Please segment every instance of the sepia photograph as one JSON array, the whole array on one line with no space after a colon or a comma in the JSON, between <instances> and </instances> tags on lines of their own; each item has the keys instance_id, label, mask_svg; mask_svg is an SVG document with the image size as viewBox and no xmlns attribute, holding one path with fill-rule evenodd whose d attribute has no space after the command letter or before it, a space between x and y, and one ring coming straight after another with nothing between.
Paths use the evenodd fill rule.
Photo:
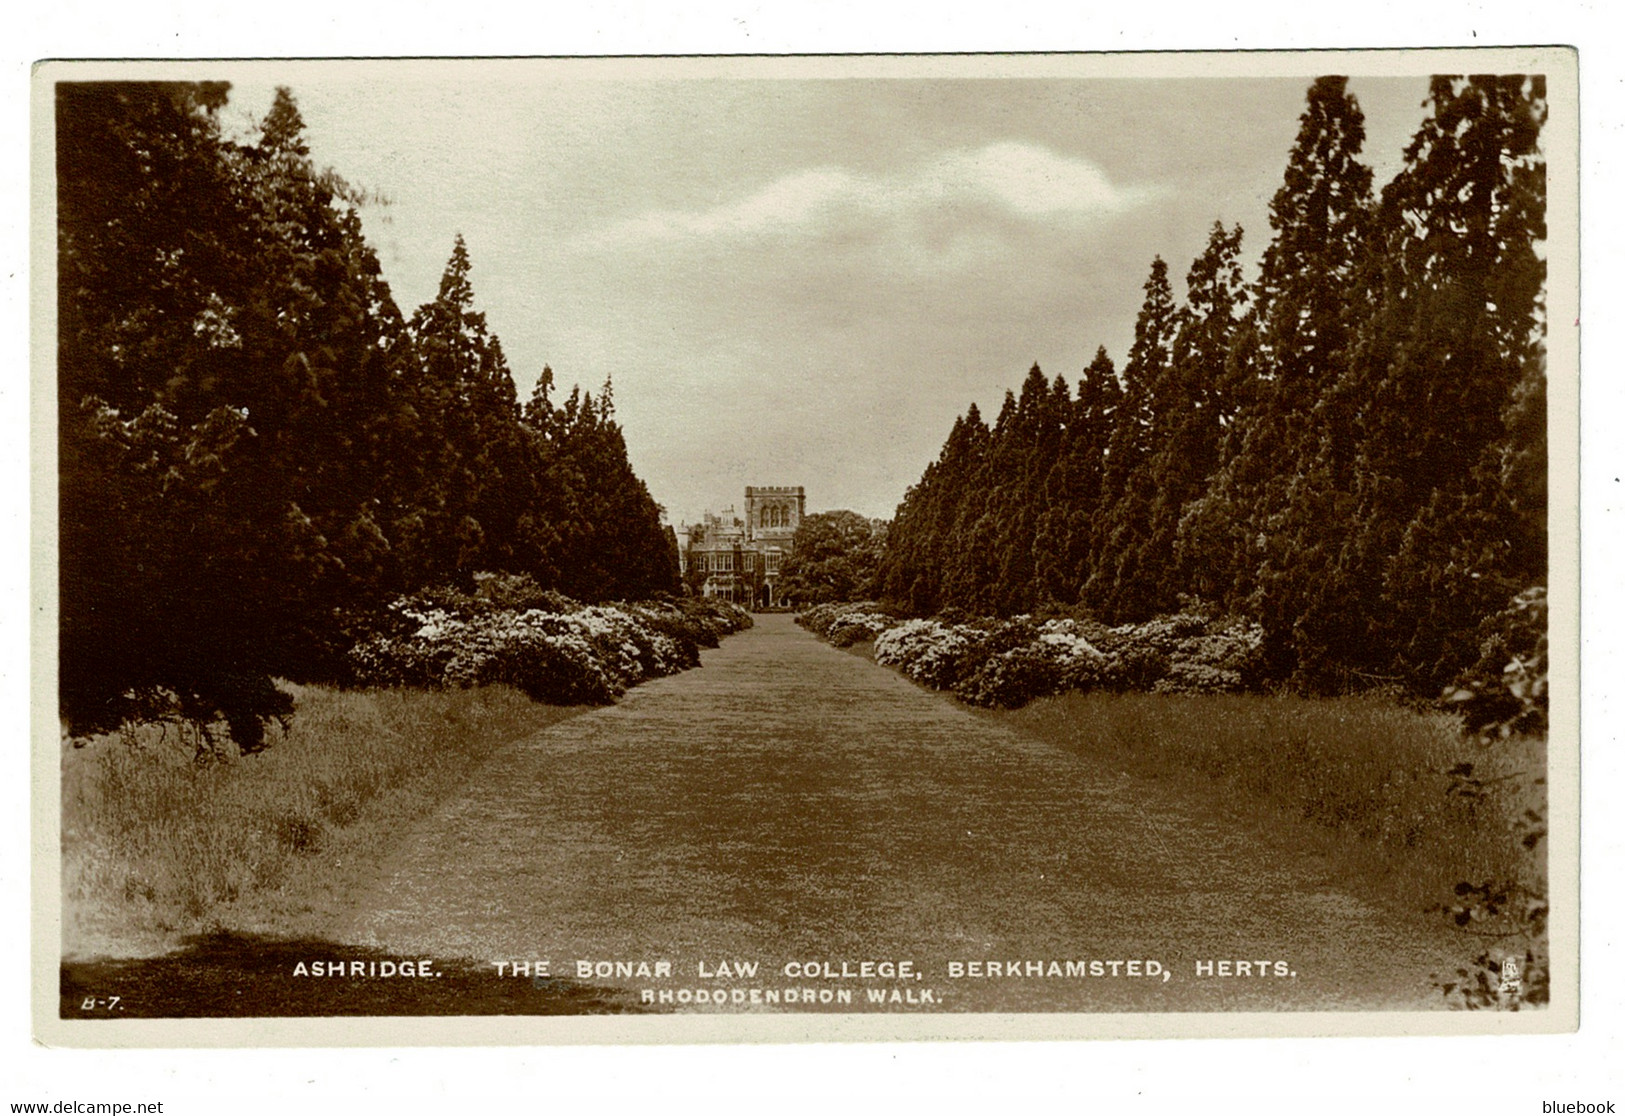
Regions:
<instances>
[{"instance_id":1,"label":"sepia photograph","mask_svg":"<svg viewBox=\"0 0 1625 1116\"><path fill-rule=\"evenodd\" d=\"M1574 1031L1579 1019L1578 76L1572 49L1423 51L43 63L34 72L36 302L35 565L35 1035L62 1046L709 1042Z\"/></svg>"}]
</instances>

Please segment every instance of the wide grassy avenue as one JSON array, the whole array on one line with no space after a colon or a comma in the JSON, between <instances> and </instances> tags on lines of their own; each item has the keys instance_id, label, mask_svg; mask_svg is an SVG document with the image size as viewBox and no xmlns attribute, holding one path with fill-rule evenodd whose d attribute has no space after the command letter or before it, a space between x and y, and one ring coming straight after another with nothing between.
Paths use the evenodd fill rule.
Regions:
<instances>
[{"instance_id":1,"label":"wide grassy avenue","mask_svg":"<svg viewBox=\"0 0 1625 1116\"><path fill-rule=\"evenodd\" d=\"M573 977L576 960L672 961L674 978L593 980L626 987L885 987L884 981L786 979L786 963L911 960L944 1010L1152 1010L1440 1008L1429 974L1454 971L1472 945L1423 914L1354 895L1292 827L1201 802L1193 793L1098 767L920 689L890 671L819 642L784 616L769 616L704 656L704 667L632 689L618 705L567 720L505 748L475 773L464 792L405 839L332 937L388 956L550 962L554 976ZM1158 960L1172 977L949 977L950 962ZM1252 976L1201 975L1198 962L1252 961ZM699 977L740 961L760 963L756 979ZM1256 976L1259 961L1282 961L1293 976Z\"/></svg>"}]
</instances>

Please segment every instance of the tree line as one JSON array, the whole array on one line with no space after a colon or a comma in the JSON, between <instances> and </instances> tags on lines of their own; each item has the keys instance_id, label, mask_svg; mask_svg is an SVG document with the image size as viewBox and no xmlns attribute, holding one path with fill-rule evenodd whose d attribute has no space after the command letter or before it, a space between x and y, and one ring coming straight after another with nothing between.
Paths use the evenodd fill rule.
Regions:
<instances>
[{"instance_id":1,"label":"tree line","mask_svg":"<svg viewBox=\"0 0 1625 1116\"><path fill-rule=\"evenodd\" d=\"M1314 81L1282 182L1270 205L1271 236L1254 280L1244 281L1240 228L1216 223L1177 300L1163 259L1152 262L1131 348L1120 371L1102 347L1072 387L1034 367L989 426L973 404L897 510L877 579L885 598L918 616L952 608L1008 616L1048 606L1073 607L1114 625L1194 606L1254 617L1265 629L1269 677L1317 692L1396 684L1433 695L1477 660L1501 629L1524 631L1546 580L1545 260L1544 80L1537 76L1434 77L1421 123L1394 178L1377 194L1361 153L1364 117L1341 76Z\"/></svg>"},{"instance_id":2,"label":"tree line","mask_svg":"<svg viewBox=\"0 0 1625 1116\"><path fill-rule=\"evenodd\" d=\"M103 730L160 703L202 723L222 716L245 748L260 741L263 719L288 707L270 679L342 679L345 652L368 614L393 596L435 585L469 585L476 571L519 573L580 600L635 599L679 589L675 539L628 459L608 380L599 392L559 392L547 368L522 407L500 343L474 305L467 248L458 236L435 298L407 317L396 306L357 216L363 193L312 162L295 100L282 88L251 141L231 139L219 121L230 88L224 83L59 83L56 89L58 248L58 393L61 711L71 732Z\"/></svg>"}]
</instances>

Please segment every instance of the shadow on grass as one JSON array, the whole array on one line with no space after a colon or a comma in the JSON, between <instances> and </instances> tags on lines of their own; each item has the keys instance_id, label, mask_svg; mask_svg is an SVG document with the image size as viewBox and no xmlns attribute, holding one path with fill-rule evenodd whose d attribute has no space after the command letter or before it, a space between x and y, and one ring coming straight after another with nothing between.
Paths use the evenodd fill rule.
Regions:
<instances>
[{"instance_id":1,"label":"shadow on grass","mask_svg":"<svg viewBox=\"0 0 1625 1116\"><path fill-rule=\"evenodd\" d=\"M192 1018L543 1015L622 1014L641 1010L626 990L596 987L561 978L499 977L490 961L432 959L433 977L371 975L416 959L378 950L313 939L291 939L249 934L220 933L192 938L174 952L159 957L126 959L103 958L64 962L60 971L60 1017L65 1018ZM294 975L301 962L309 970L316 961L326 968L343 961L343 976ZM352 976L355 961L364 966Z\"/></svg>"}]
</instances>

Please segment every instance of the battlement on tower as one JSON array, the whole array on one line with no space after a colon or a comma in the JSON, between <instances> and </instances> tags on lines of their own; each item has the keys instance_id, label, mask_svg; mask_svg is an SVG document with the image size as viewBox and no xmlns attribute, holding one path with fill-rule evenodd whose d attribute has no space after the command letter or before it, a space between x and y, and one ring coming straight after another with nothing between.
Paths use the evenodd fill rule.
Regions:
<instances>
[{"instance_id":1,"label":"battlement on tower","mask_svg":"<svg viewBox=\"0 0 1625 1116\"><path fill-rule=\"evenodd\" d=\"M776 541L787 542L805 514L805 490L803 486L746 486L745 491L745 524L749 537L757 539L771 538Z\"/></svg>"}]
</instances>

